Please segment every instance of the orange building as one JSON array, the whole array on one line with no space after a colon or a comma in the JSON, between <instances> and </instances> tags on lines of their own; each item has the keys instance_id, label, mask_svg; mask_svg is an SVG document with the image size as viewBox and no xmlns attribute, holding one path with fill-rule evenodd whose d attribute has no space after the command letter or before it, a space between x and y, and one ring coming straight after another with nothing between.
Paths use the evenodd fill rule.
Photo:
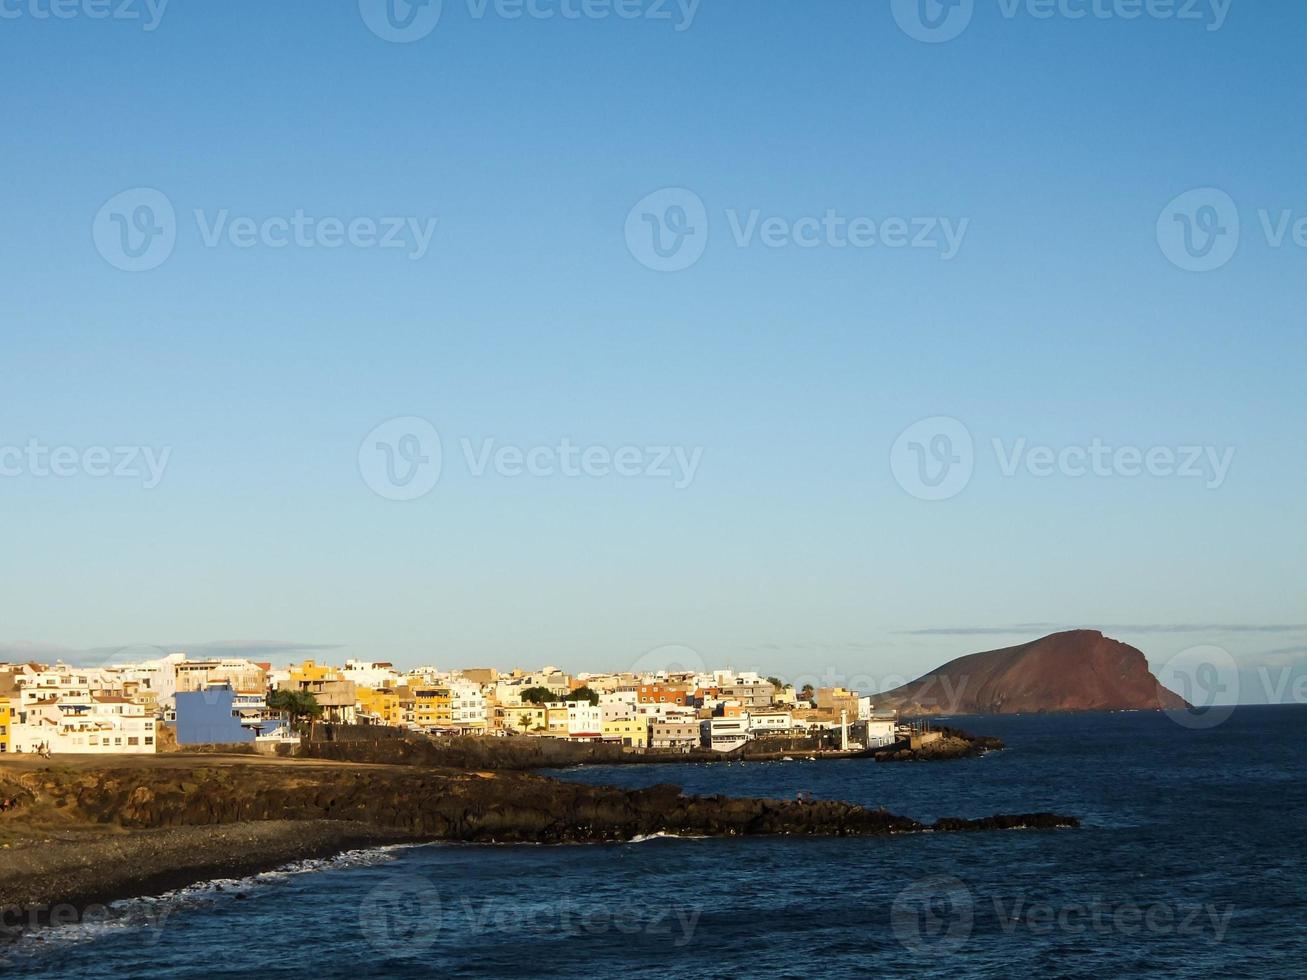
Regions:
<instances>
[{"instance_id":1,"label":"orange building","mask_svg":"<svg viewBox=\"0 0 1307 980\"><path fill-rule=\"evenodd\" d=\"M654 704L673 704L683 706L687 704L689 696L685 689L670 685L658 683L645 685L641 684L637 689L637 703Z\"/></svg>"}]
</instances>

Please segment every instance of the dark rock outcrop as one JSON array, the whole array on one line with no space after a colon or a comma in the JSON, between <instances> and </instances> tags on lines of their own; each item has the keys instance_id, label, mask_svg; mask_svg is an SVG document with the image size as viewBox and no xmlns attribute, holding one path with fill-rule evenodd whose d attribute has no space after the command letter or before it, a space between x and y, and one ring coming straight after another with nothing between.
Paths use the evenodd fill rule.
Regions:
<instances>
[{"instance_id":1,"label":"dark rock outcrop","mask_svg":"<svg viewBox=\"0 0 1307 980\"><path fill-rule=\"evenodd\" d=\"M991 736L974 736L953 728L941 727L934 730L939 737L935 740L915 747L909 742L900 742L876 752L874 756L877 762L920 761L944 761L976 757L990 752L1004 749L1005 745L1002 740Z\"/></svg>"},{"instance_id":2,"label":"dark rock outcrop","mask_svg":"<svg viewBox=\"0 0 1307 980\"><path fill-rule=\"evenodd\" d=\"M803 802L717 796L686 796L673 784L632 791L518 774L465 773L416 769L319 765L233 764L198 768L119 768L69 773L44 770L24 774L26 788L71 819L134 830L269 821L347 821L426 840L551 843L618 840L659 833L689 836L798 835L857 836L904 833L932 829L910 818L838 801ZM1074 818L1062 818L1061 826L1076 826Z\"/></svg>"}]
</instances>

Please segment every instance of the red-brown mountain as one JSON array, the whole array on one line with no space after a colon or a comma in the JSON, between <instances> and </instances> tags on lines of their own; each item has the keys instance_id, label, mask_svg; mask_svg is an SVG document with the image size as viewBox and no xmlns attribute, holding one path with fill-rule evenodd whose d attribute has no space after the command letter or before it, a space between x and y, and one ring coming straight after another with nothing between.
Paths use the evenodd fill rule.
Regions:
<instances>
[{"instance_id":1,"label":"red-brown mountain","mask_svg":"<svg viewBox=\"0 0 1307 980\"><path fill-rule=\"evenodd\" d=\"M1071 711L1184 709L1188 703L1157 681L1140 650L1107 637L1097 630L1075 630L1050 635L1018 646L960 657L904 686L877 696L876 707L897 708L906 715L1006 714Z\"/></svg>"}]
</instances>

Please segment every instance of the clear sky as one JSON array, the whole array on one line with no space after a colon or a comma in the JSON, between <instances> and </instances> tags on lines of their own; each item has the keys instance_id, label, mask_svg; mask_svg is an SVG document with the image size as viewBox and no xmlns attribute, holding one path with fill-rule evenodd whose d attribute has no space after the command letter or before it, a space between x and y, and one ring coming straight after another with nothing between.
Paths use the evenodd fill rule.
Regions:
<instances>
[{"instance_id":1,"label":"clear sky","mask_svg":"<svg viewBox=\"0 0 1307 980\"><path fill-rule=\"evenodd\" d=\"M243 642L281 661L300 645L406 663L627 667L666 645L688 645L708 663L873 678L920 672L946 659L1068 626L1100 626L1161 662L1197 643L1225 647L1247 669L1307 662L1304 394L1307 180L1302 54L1307 12L1298 0L1154 3L1126 0L979 0L954 8L884 0L536 1L532 8L449 0L439 8L337 0L127 1L126 7L74 0L52 17L49 0L4 0L0 13L4 377L0 433L5 538L0 573L0 652Z\"/></svg>"}]
</instances>

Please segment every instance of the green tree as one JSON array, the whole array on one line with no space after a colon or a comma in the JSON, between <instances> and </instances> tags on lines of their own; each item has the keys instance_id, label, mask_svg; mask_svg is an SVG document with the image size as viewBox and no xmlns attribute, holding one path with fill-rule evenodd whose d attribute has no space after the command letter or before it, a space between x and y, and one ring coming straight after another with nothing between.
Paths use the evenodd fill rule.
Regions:
<instances>
[{"instance_id":1,"label":"green tree","mask_svg":"<svg viewBox=\"0 0 1307 980\"><path fill-rule=\"evenodd\" d=\"M520 698L522 702L527 703L541 705L555 702L559 699L552 691L542 686L528 688L522 692Z\"/></svg>"},{"instance_id":2,"label":"green tree","mask_svg":"<svg viewBox=\"0 0 1307 980\"><path fill-rule=\"evenodd\" d=\"M284 712L290 716L293 724L300 725L304 719L312 721L322 715L322 708L313 694L307 691L291 689L277 689L269 695L266 702L268 708Z\"/></svg>"},{"instance_id":3,"label":"green tree","mask_svg":"<svg viewBox=\"0 0 1307 980\"><path fill-rule=\"evenodd\" d=\"M577 701L586 700L593 706L599 705L599 695L587 686L581 686L571 691L565 700L570 701Z\"/></svg>"},{"instance_id":4,"label":"green tree","mask_svg":"<svg viewBox=\"0 0 1307 980\"><path fill-rule=\"evenodd\" d=\"M780 690L786 686L783 681L776 677L772 676L767 678L768 682L772 684L775 689Z\"/></svg>"}]
</instances>

